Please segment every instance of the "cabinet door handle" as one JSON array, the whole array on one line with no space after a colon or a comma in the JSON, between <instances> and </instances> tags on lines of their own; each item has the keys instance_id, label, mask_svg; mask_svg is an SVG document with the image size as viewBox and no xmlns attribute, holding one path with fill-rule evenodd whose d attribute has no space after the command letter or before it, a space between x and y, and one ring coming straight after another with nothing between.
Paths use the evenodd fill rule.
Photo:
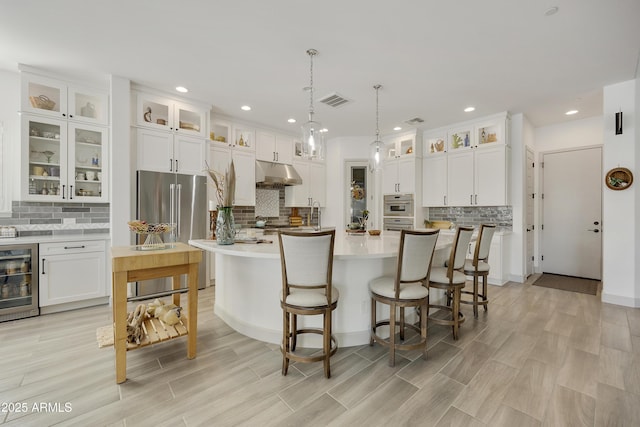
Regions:
<instances>
[{"instance_id":1,"label":"cabinet door handle","mask_svg":"<svg viewBox=\"0 0 640 427\"><path fill-rule=\"evenodd\" d=\"M66 114L64 113L61 114L63 115L61 116L66 117Z\"/></svg>"},{"instance_id":2,"label":"cabinet door handle","mask_svg":"<svg viewBox=\"0 0 640 427\"><path fill-rule=\"evenodd\" d=\"M43 257L42 262L41 273L42 275L46 274L44 266L45 266L45 260Z\"/></svg>"},{"instance_id":3,"label":"cabinet door handle","mask_svg":"<svg viewBox=\"0 0 640 427\"><path fill-rule=\"evenodd\" d=\"M477 205L478 204L477 199L477 193L475 196L475 204Z\"/></svg>"},{"instance_id":4,"label":"cabinet door handle","mask_svg":"<svg viewBox=\"0 0 640 427\"><path fill-rule=\"evenodd\" d=\"M470 195L470 205L473 205L473 195Z\"/></svg>"},{"instance_id":5,"label":"cabinet door handle","mask_svg":"<svg viewBox=\"0 0 640 427\"><path fill-rule=\"evenodd\" d=\"M178 170L178 161L176 158L175 163L175 171L177 174Z\"/></svg>"},{"instance_id":6,"label":"cabinet door handle","mask_svg":"<svg viewBox=\"0 0 640 427\"><path fill-rule=\"evenodd\" d=\"M446 199L447 196L445 194L443 197L444 205L446 205L447 204Z\"/></svg>"},{"instance_id":7,"label":"cabinet door handle","mask_svg":"<svg viewBox=\"0 0 640 427\"><path fill-rule=\"evenodd\" d=\"M65 199L65 189L66 185L63 184L62 187L62 199Z\"/></svg>"},{"instance_id":8,"label":"cabinet door handle","mask_svg":"<svg viewBox=\"0 0 640 427\"><path fill-rule=\"evenodd\" d=\"M70 185L69 198L70 200L73 199L73 185Z\"/></svg>"},{"instance_id":9,"label":"cabinet door handle","mask_svg":"<svg viewBox=\"0 0 640 427\"><path fill-rule=\"evenodd\" d=\"M173 171L173 159L170 159L170 172Z\"/></svg>"},{"instance_id":10,"label":"cabinet door handle","mask_svg":"<svg viewBox=\"0 0 640 427\"><path fill-rule=\"evenodd\" d=\"M84 249L85 247L85 245L80 245L82 246L64 246L65 251L66 250L71 249Z\"/></svg>"},{"instance_id":11,"label":"cabinet door handle","mask_svg":"<svg viewBox=\"0 0 640 427\"><path fill-rule=\"evenodd\" d=\"M279 161L279 153L277 152L275 153L276 157L276 161Z\"/></svg>"}]
</instances>

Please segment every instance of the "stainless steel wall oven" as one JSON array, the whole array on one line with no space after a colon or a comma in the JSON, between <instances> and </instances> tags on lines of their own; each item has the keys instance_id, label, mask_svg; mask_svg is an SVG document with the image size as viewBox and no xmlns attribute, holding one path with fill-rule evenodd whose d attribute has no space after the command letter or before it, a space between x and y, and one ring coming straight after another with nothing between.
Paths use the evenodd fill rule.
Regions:
<instances>
[{"instance_id":1,"label":"stainless steel wall oven","mask_svg":"<svg viewBox=\"0 0 640 427\"><path fill-rule=\"evenodd\" d=\"M414 217L414 203L412 194L400 194L396 195L384 195L384 212L383 216L393 216Z\"/></svg>"}]
</instances>

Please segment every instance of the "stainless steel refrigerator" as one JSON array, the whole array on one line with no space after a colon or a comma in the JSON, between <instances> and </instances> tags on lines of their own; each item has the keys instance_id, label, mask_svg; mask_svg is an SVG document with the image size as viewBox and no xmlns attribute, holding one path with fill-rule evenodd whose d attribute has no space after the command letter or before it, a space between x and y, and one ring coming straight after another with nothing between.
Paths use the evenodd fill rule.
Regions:
<instances>
[{"instance_id":1,"label":"stainless steel refrigerator","mask_svg":"<svg viewBox=\"0 0 640 427\"><path fill-rule=\"evenodd\" d=\"M162 236L164 242L180 242L187 243L191 239L205 239L207 235L208 223L206 177L194 175L185 175L146 171L137 171L137 219L147 221L147 223L170 223L174 225L173 229ZM151 295L171 290L171 278L140 281L136 283L136 296ZM202 262L199 269L198 284L199 289L204 288L206 283L206 263ZM182 287L186 287L186 278L182 277Z\"/></svg>"}]
</instances>

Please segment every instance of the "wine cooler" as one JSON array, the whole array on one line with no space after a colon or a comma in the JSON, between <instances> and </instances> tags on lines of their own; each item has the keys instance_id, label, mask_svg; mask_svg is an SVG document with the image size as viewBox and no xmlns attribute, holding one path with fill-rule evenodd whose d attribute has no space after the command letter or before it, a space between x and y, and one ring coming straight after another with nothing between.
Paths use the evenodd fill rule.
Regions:
<instances>
[{"instance_id":1,"label":"wine cooler","mask_svg":"<svg viewBox=\"0 0 640 427\"><path fill-rule=\"evenodd\" d=\"M38 244L24 244L22 245L0 245L0 322L39 315L38 298Z\"/></svg>"}]
</instances>

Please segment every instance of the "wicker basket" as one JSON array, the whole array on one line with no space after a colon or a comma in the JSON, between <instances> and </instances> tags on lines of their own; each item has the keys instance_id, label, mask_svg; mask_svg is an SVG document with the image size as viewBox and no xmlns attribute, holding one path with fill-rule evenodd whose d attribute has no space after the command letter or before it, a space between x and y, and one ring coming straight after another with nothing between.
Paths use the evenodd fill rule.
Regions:
<instances>
[{"instance_id":1,"label":"wicker basket","mask_svg":"<svg viewBox=\"0 0 640 427\"><path fill-rule=\"evenodd\" d=\"M47 110L53 110L55 107L56 103L48 98L48 97L44 95L40 95L36 97L32 96L29 97L32 105L35 108Z\"/></svg>"}]
</instances>

